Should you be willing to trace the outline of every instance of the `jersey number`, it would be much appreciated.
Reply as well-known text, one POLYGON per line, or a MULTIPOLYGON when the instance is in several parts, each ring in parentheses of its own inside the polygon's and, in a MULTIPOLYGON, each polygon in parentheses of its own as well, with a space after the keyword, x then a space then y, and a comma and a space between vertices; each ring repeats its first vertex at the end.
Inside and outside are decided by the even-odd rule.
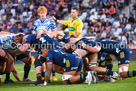
POLYGON ((42 43, 46 42, 46 41, 43 36, 42 38, 41 36, 40 40, 42 43))

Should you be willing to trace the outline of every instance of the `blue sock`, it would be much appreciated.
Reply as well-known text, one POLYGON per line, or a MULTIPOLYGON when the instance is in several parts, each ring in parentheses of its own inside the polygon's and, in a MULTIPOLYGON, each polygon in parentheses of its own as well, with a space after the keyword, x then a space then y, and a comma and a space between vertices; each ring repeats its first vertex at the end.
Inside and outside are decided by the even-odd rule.
POLYGON ((128 77, 132 77, 136 76, 136 71, 128 71, 127 73, 128 77))
POLYGON ((52 76, 55 76, 55 72, 52 72, 52 76))
POLYGON ((107 69, 106 72, 107 75, 113 75, 113 71, 107 69))
POLYGON ((45 72, 42 72, 42 77, 45 77, 45 72))
POLYGON ((80 74, 80 79, 85 79, 88 74, 87 71, 86 73, 80 74))

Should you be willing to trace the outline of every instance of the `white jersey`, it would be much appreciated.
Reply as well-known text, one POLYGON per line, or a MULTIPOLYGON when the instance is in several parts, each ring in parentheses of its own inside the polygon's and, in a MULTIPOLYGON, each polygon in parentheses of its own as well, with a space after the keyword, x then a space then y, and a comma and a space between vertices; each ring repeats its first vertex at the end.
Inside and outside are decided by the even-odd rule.
POLYGON ((2 45, 4 43, 9 41, 13 41, 15 34, 11 34, 13 33, 10 34, 0 35, 0 45, 2 45))
POLYGON ((34 22, 34 31, 38 32, 38 30, 42 28, 43 29, 47 31, 49 31, 56 28, 56 25, 54 21, 47 17, 46 18, 43 22, 40 18, 38 19, 34 22))

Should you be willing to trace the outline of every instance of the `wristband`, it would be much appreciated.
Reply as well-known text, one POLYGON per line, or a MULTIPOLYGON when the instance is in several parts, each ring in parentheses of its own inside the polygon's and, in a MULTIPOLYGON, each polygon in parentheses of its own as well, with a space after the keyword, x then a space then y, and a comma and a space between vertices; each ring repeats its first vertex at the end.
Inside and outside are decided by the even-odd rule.
POLYGON ((95 48, 99 51, 102 49, 100 48, 102 47, 98 46, 93 47, 95 48))

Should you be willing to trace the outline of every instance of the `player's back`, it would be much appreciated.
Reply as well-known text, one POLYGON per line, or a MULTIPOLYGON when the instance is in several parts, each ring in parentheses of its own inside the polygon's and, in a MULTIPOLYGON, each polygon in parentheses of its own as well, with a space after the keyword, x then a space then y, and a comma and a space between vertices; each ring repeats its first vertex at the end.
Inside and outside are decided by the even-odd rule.
POLYGON ((97 40, 97 43, 101 45, 101 52, 105 52, 113 54, 116 54, 120 52, 120 50, 124 50, 127 49, 128 46, 126 44, 122 44, 120 41, 106 40, 97 40))
POLYGON ((50 49, 48 53, 47 60, 48 62, 48 60, 53 61, 54 64, 64 67, 65 66, 64 59, 67 55, 63 50, 54 49, 50 49), (51 57, 52 60, 50 60, 51 57))

